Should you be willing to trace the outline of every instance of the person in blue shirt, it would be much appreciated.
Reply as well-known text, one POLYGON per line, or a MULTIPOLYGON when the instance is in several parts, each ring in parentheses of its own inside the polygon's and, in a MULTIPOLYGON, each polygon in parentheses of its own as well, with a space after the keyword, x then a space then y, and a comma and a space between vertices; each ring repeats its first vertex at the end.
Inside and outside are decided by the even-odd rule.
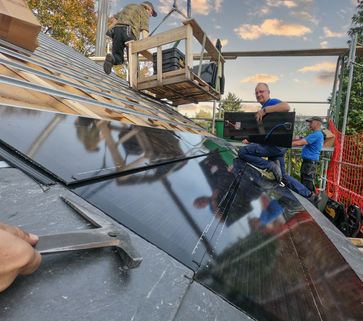
MULTIPOLYGON (((287 148, 276 146, 265 145, 253 143, 249 143, 246 139, 241 142, 248 145, 241 147, 238 154, 241 159, 259 168, 270 170, 274 175, 276 180, 280 183, 285 173, 285 168, 284 155, 287 150, 287 148), (268 160, 261 158, 263 157, 268 157, 268 160)), ((266 83, 257 83, 255 90, 256 99, 261 105, 261 109, 256 114, 256 119, 259 123, 267 113, 280 112, 288 112, 290 108, 289 104, 278 99, 274 98, 270 98, 270 89, 266 83)))
POLYGON ((310 191, 315 192, 315 182, 317 167, 319 161, 321 150, 323 146, 324 140, 324 136, 321 129, 322 124, 322 120, 319 116, 315 116, 305 120, 309 123, 309 127, 313 132, 303 138, 292 141, 292 146, 303 146, 301 155, 303 160, 300 172, 301 183, 305 185, 310 191))

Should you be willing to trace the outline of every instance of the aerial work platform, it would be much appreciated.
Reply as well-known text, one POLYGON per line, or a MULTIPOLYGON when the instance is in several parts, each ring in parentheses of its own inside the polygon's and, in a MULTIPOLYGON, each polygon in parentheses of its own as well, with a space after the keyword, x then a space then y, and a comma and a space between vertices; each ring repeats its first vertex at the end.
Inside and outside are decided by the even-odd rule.
POLYGON ((146 90, 154 94, 156 98, 169 100, 174 105, 179 105, 204 101, 220 100, 222 88, 221 84, 223 77, 223 71, 224 59, 220 52, 212 43, 194 19, 191 19, 183 22, 183 26, 141 40, 129 42, 129 78, 131 87, 137 90, 146 90), (176 57, 179 61, 174 66, 174 70, 166 71, 165 64, 166 55, 162 48, 162 46, 181 41, 185 41, 185 55, 176 57), (143 56, 149 61, 154 61, 154 74, 150 76, 144 76, 139 74, 139 54, 143 56), (199 63, 199 66, 193 66, 193 54, 192 50, 194 37, 196 38, 202 47, 199 63), (211 62, 208 64, 202 64, 205 52, 211 62), (148 51, 156 48, 156 53, 153 55, 148 51))

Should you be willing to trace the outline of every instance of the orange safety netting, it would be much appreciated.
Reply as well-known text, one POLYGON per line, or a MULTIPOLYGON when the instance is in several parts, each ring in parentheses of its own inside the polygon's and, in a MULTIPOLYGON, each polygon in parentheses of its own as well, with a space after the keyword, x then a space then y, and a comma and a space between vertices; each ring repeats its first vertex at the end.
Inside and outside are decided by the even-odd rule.
POLYGON ((344 204, 346 208, 352 204, 358 205, 363 211, 363 132, 355 135, 344 135, 343 151, 341 163, 340 159, 341 144, 343 137, 342 133, 337 130, 333 122, 329 121, 329 128, 335 136, 334 151, 329 166, 327 174, 327 182, 326 191, 329 197, 344 204), (339 176, 339 170, 340 172, 340 179, 339 176))

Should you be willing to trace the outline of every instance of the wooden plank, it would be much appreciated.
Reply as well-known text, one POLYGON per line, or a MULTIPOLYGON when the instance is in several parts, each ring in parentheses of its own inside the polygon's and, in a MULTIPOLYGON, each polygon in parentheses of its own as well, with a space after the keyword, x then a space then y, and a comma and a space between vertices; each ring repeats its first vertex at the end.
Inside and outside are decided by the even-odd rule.
POLYGON ((163 78, 162 61, 162 48, 163 47, 159 46, 157 48, 157 81, 159 87, 160 85, 161 87, 163 78))
MULTIPOLYGON (((81 103, 67 99, 62 98, 58 97, 53 97, 50 93, 49 95, 45 94, 46 95, 52 97, 56 100, 61 102, 70 108, 74 110, 78 114, 90 116, 94 118, 99 118, 99 115, 83 105, 81 103)), ((37 84, 45 88, 54 89, 59 89, 57 84, 54 83, 54 85, 50 82, 47 81, 36 75, 23 71, 17 71, 16 73, 29 82, 37 84)), ((4 59, 11 60, 1 54, 0 55, 1 56, 6 58, 4 59)))
POLYGON ((152 53, 148 52, 150 51, 145 50, 143 51, 142 51, 139 53, 147 59, 147 60, 152 62, 153 61, 153 57, 152 53))
MULTIPOLYGON (((196 39, 202 44, 203 42, 203 37, 205 33, 194 19, 190 19, 190 20, 183 21, 184 26, 185 25, 191 25, 193 30, 193 34, 196 39)), ((216 61, 218 61, 218 58, 221 54, 212 43, 208 37, 206 39, 205 48, 208 54, 216 61)), ((225 59, 221 56, 220 60, 224 63, 225 59)))
POLYGON ((186 38, 186 29, 185 25, 180 27, 176 28, 169 31, 160 33, 154 36, 151 36, 141 40, 135 41, 133 43, 131 53, 136 53, 169 43, 184 39, 186 38))
MULTIPOLYGON (((146 89, 152 92, 155 87, 158 87, 158 81, 156 80, 152 81, 151 81, 139 84, 137 89, 140 90, 146 90, 146 89)), ((186 80, 184 75, 180 75, 182 76, 178 76, 166 79, 163 79, 163 86, 168 85, 169 85, 185 81, 186 80)))
POLYGON ((185 75, 187 79, 191 79, 190 72, 193 68, 193 55, 192 51, 193 43, 193 33, 192 26, 188 24, 187 26, 186 24, 186 35, 187 37, 185 43, 185 75))
POLYGON ((130 85, 133 89, 137 89, 137 83, 138 79, 137 78, 138 64, 138 60, 136 52, 135 54, 132 53, 134 42, 131 42, 129 45, 129 81, 130 85))
MULTIPOLYGON (((185 68, 180 69, 175 70, 171 71, 165 72, 162 74, 163 79, 165 79, 170 78, 175 76, 184 75, 185 73, 185 68)), ((139 77, 138 79, 138 83, 140 84, 148 81, 157 80, 157 75, 151 75, 153 76, 139 77)))

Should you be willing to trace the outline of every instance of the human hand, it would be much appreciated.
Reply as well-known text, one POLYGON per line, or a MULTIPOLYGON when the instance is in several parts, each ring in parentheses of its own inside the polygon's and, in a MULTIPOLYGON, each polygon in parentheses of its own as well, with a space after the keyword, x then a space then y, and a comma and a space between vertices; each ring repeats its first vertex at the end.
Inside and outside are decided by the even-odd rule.
POLYGON ((257 121, 257 122, 261 122, 263 118, 266 114, 266 110, 267 109, 263 108, 261 109, 257 112, 255 116, 257 121))
POLYGON ((18 275, 25 275, 33 273, 39 266, 41 262, 41 255, 33 247, 37 242, 39 238, 36 235, 27 233, 19 228, 0 223, 0 292, 8 288, 18 275))

